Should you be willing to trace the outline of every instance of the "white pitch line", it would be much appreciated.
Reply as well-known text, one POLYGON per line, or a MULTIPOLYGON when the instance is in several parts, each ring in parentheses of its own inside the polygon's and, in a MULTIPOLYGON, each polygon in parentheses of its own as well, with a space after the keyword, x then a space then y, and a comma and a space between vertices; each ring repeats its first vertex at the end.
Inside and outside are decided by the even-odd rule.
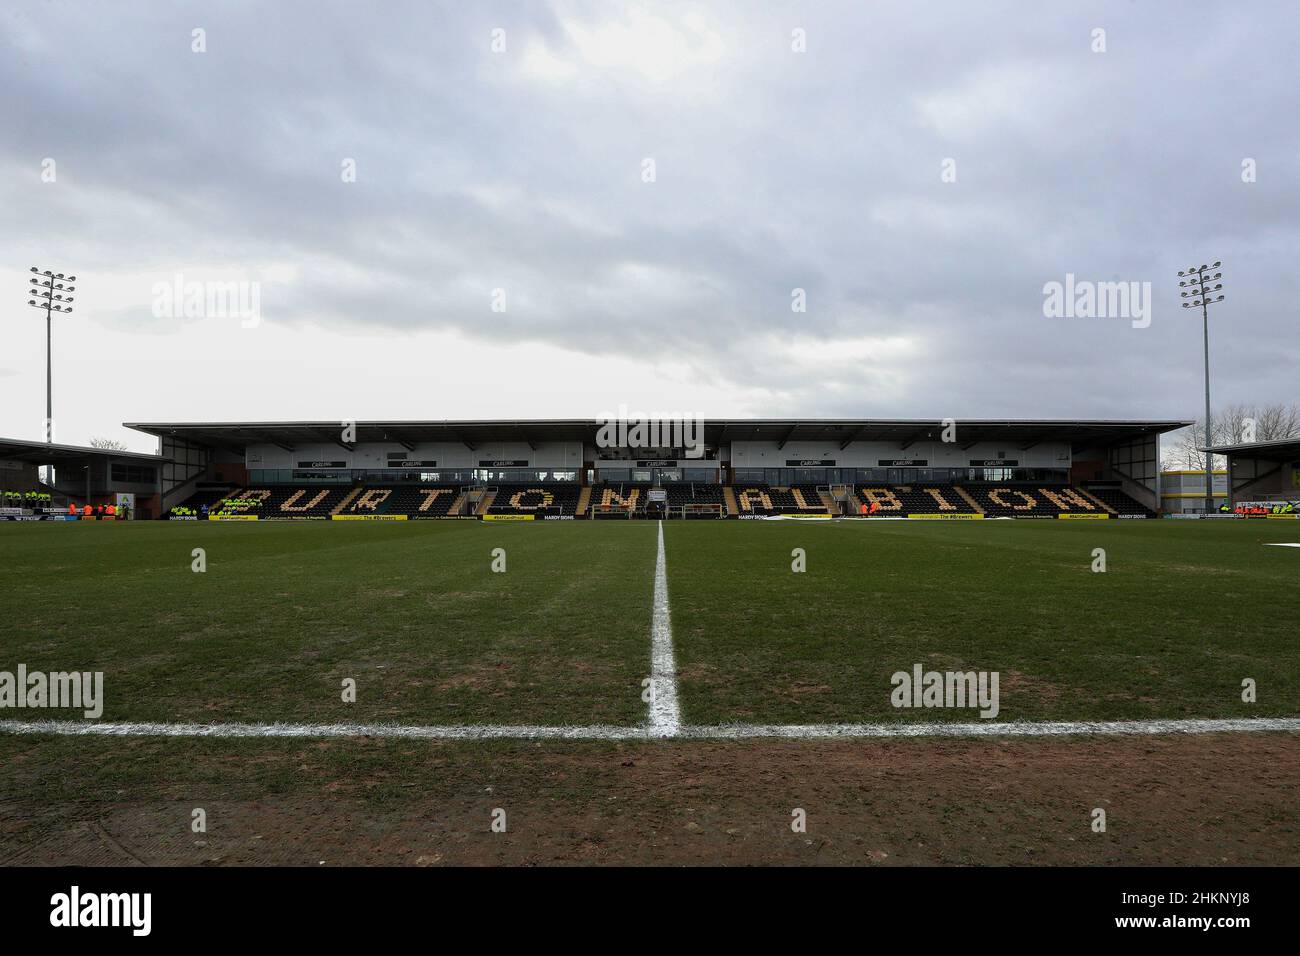
MULTIPOLYGON (((417 726, 384 724, 274 724, 124 723, 63 720, 24 721, 0 720, 0 734, 37 735, 200 738, 352 738, 359 737, 446 740, 650 740, 665 737, 661 727, 600 725, 574 726, 480 725, 417 726)), ((701 740, 1016 737, 1098 736, 1267 732, 1300 732, 1300 718, 1250 718, 1244 719, 1203 719, 1055 722, 889 723, 786 725, 748 725, 678 726, 675 736, 701 740)))
POLYGON ((658 538, 654 585, 654 596, 651 638, 651 698, 649 710, 650 729, 655 736, 670 737, 679 735, 681 731, 681 716, 677 692, 676 671, 667 588, 663 524, 661 519, 658 523, 658 538))
POLYGON ((754 725, 744 724, 684 727, 681 736, 702 739, 747 739, 770 738, 809 739, 842 738, 970 737, 1044 737, 1082 735, 1147 735, 1283 731, 1300 732, 1300 718, 1249 718, 1245 719, 1192 719, 1105 721, 1053 721, 934 723, 881 723, 790 725, 754 725))
POLYGON ((0 721, 0 733, 80 736, 258 738, 342 738, 365 737, 443 740, 534 739, 573 739, 618 740, 649 739, 655 734, 647 727, 623 727, 610 725, 561 726, 495 725, 467 725, 421 726, 385 724, 266 724, 244 723, 210 724, 189 723, 79 722, 69 720, 19 721, 0 721))

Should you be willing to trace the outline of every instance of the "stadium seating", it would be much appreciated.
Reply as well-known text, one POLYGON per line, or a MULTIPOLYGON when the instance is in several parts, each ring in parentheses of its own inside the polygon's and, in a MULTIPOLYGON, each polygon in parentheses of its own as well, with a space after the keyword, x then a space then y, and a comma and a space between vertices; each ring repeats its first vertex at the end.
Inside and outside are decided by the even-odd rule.
POLYGON ((824 514, 829 513, 814 485, 798 485, 790 487, 775 487, 760 483, 743 483, 733 486, 736 500, 742 514, 780 514, 787 513, 824 514))
POLYGON ((635 513, 644 511, 648 491, 651 486, 647 483, 617 482, 605 482, 592 486, 589 499, 589 511, 595 516, 626 514, 629 510, 635 513))
POLYGON ((673 482, 665 485, 669 507, 675 510, 687 505, 710 505, 722 506, 723 500, 722 485, 713 483, 673 482))
POLYGON ((1041 517, 1054 518, 1063 513, 1070 514, 1082 513, 1110 514, 1105 508, 1070 485, 1043 483, 969 483, 962 486, 987 514, 998 517, 1041 517))
POLYGON ((198 489, 180 504, 181 507, 197 514, 205 504, 210 510, 220 501, 226 498, 237 496, 237 490, 227 486, 216 488, 207 487, 198 489))
POLYGON ((210 506, 210 513, 216 515, 239 515, 260 516, 262 506, 272 494, 272 488, 268 487, 239 489, 227 493, 210 506))
POLYGON ((349 487, 335 486, 267 486, 259 488, 248 488, 228 493, 210 507, 210 513, 223 516, 241 515, 256 516, 263 520, 328 519, 332 510, 353 490, 349 487))
POLYGON ((411 519, 419 519, 445 517, 460 497, 460 489, 454 486, 368 486, 358 488, 350 498, 344 500, 334 513, 338 515, 351 516, 405 515, 411 519))
POLYGON ((875 514, 891 516, 905 516, 911 514, 967 514, 976 513, 977 509, 966 500, 956 486, 950 484, 930 483, 907 485, 892 485, 878 484, 862 485, 857 488, 858 500, 869 507, 874 503, 879 507, 875 514))
POLYGON ((525 514, 575 516, 582 489, 576 484, 504 484, 498 486, 492 502, 487 510, 488 514, 525 514))
MULTIPOLYGON (((636 516, 656 516, 654 507, 648 509, 650 491, 653 486, 648 483, 620 482, 604 482, 591 486, 588 511, 592 517, 627 516, 629 512, 636 516)), ((715 483, 668 482, 661 486, 667 497, 666 505, 669 516, 681 516, 685 508, 694 514, 721 516, 725 511, 723 486, 715 483)))
POLYGON ((1141 504, 1118 488, 1110 487, 1093 487, 1085 486, 1088 493, 1113 509, 1116 514, 1141 516, 1151 518, 1155 517, 1155 512, 1141 504))
POLYGON ((259 510, 259 517, 264 520, 295 519, 328 519, 334 507, 341 503, 352 491, 352 487, 332 486, 297 487, 274 488, 259 510))
MULTIPOLYGON (((1054 518, 1061 514, 1097 514, 1154 517, 1154 513, 1108 482, 1089 488, 1058 483, 1011 482, 962 484, 918 483, 908 485, 858 484, 846 502, 854 515, 875 503, 877 516, 986 514, 991 517, 1054 518)), ((206 488, 197 490, 180 507, 196 515, 205 504, 213 515, 255 515, 262 519, 325 519, 334 515, 353 516, 405 515, 411 519, 447 517, 464 496, 458 486, 326 486, 271 485, 244 489, 206 488)), ((606 482, 584 489, 575 484, 513 484, 497 486, 486 513, 575 516, 584 497, 587 516, 648 516, 649 483, 606 482)), ((741 515, 824 514, 828 512, 816 485, 773 486, 762 483, 741 483, 728 487, 711 483, 665 483, 668 515, 709 516, 728 512, 729 491, 741 515)), ((466 516, 474 513, 474 503, 463 503, 461 510, 466 516)))

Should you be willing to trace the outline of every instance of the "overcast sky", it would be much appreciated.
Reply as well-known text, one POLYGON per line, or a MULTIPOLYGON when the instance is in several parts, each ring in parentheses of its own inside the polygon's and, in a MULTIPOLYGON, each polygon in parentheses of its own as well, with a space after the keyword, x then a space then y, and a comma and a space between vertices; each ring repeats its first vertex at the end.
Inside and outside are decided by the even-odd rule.
POLYGON ((0 7, 0 279, 8 290, 0 343, 0 436, 43 437, 44 315, 24 305, 30 265, 78 275, 75 313, 54 320, 55 440, 76 444, 100 434, 152 451, 153 440, 120 428, 122 421, 596 416, 614 408, 755 417, 1196 417, 1202 402, 1200 315, 1179 309, 1177 270, 1222 258, 1227 299, 1211 312, 1215 403, 1300 401, 1300 82, 1300 7, 1295 3, 1083 3, 853 2, 359 4, 338 2, 98 3, 53 0, 0 7), (1070 273, 1080 281, 1151 283, 1150 320, 1045 317, 1043 286, 1070 273), (260 296, 259 317, 167 314, 155 285, 245 282, 260 296), (792 290, 805 289, 806 312, 792 311, 792 290))

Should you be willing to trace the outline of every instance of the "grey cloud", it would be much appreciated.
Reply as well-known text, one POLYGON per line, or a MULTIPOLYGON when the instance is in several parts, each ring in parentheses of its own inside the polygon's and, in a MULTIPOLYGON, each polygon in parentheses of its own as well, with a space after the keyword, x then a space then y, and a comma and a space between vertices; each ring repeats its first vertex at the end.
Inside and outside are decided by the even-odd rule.
MULTIPOLYGON (((295 267, 294 279, 263 278, 266 320, 304 329, 451 329, 495 341, 546 341, 596 355, 683 359, 716 382, 768 386, 769 413, 1185 415, 1198 398, 1199 329, 1177 305, 1175 270, 1211 255, 1226 260, 1231 298, 1216 320, 1216 375, 1224 401, 1294 401, 1297 224, 1300 220, 1300 97, 1291 68, 1300 13, 1281 1, 1242 11, 1200 2, 1169 9, 1108 2, 1078 12, 1013 3, 881 6, 844 2, 792 8, 694 7, 725 44, 721 60, 655 83, 618 68, 584 66, 568 81, 525 76, 525 55, 542 43, 560 62, 581 60, 565 21, 596 24, 623 16, 615 4, 360 7, 316 2, 198 8, 46 6, 8 15, 0 66, 6 124, 28 132, 0 143, 0 196, 19 221, 44 227, 0 238, 8 262, 56 251, 101 272, 233 267, 256 278, 275 264, 295 267), (1042 285, 1065 276, 1152 282, 1156 320, 1144 331, 1117 320, 1049 320, 1042 317, 1042 285), (849 341, 905 336, 918 346, 907 358, 794 365, 776 341, 849 341), (54 192, 38 178, 40 157, 58 158, 61 184, 54 192), (507 28, 510 53, 488 53, 489 30, 507 28), (789 53, 793 25, 808 29, 809 53, 789 53), (209 53, 189 52, 189 30, 207 28, 209 53), (338 181, 343 157, 358 160, 359 183, 338 181), (809 313, 790 312, 791 288, 807 289, 809 313), (1089 52, 1089 32, 1107 29, 1108 53, 1089 52), (1240 182, 1243 157, 1259 161, 1259 182, 1240 182), (659 182, 641 184, 638 163, 656 159, 659 182), (956 159, 958 182, 940 183, 940 161, 956 159), (505 288, 507 312, 490 312, 489 295, 505 288)), ((645 8, 677 20, 688 8, 645 8)))

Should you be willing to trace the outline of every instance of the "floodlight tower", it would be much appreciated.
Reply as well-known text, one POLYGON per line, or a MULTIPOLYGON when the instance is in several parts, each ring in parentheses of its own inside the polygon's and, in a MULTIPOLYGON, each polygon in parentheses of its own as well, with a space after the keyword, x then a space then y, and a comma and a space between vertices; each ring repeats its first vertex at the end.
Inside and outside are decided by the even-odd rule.
MULTIPOLYGON (((45 310, 47 315, 47 410, 45 424, 46 440, 48 445, 52 440, 52 313, 56 311, 66 314, 73 311, 72 307, 75 276, 52 272, 48 270, 42 271, 33 265, 29 271, 33 274, 30 280, 28 306, 45 310)), ((51 464, 47 469, 47 481, 52 485, 54 480, 53 469, 51 464)))
MULTIPOLYGON (((1199 268, 1193 267, 1178 272, 1180 293, 1183 309, 1201 306, 1203 314, 1205 385, 1205 447, 1211 447, 1211 421, 1208 328, 1208 304, 1224 301, 1224 294, 1219 294, 1224 286, 1216 281, 1222 278, 1222 273, 1218 271, 1222 261, 1216 261, 1211 265, 1202 264, 1199 268)), ((1213 513, 1213 485, 1212 454, 1205 451, 1205 511, 1207 515, 1213 513)))
POLYGON ((75 292, 76 275, 66 275, 46 270, 42 272, 34 265, 29 271, 34 274, 30 279, 29 306, 45 310, 47 314, 47 393, 46 442, 52 444, 52 313, 56 311, 67 314, 73 311, 71 303, 75 300, 70 293, 75 292))

